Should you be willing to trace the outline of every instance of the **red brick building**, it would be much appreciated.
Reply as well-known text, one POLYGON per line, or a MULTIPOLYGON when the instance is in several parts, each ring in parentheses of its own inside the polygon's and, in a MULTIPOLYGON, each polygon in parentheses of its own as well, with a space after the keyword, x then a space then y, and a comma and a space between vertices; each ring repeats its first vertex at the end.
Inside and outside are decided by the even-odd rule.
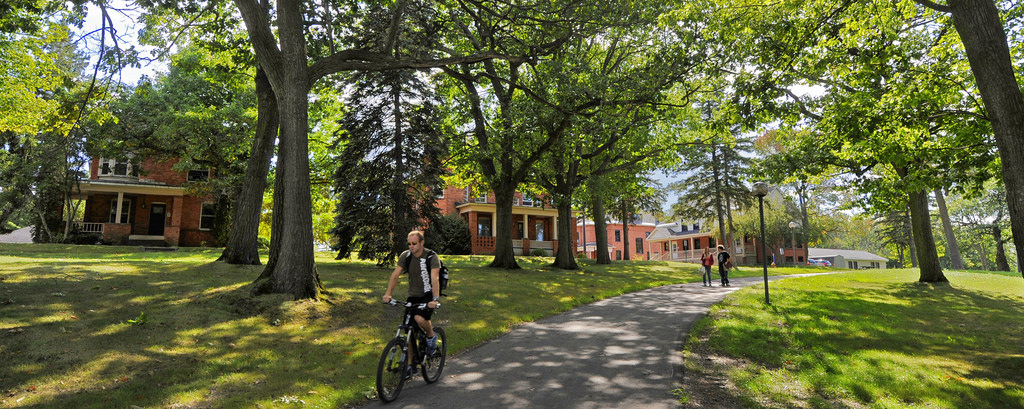
POLYGON ((105 244, 137 244, 174 246, 198 246, 213 242, 211 231, 215 212, 213 203, 204 202, 204 198, 187 195, 182 186, 188 181, 209 178, 210 172, 206 169, 182 172, 172 169, 177 160, 162 161, 144 160, 139 164, 121 160, 93 158, 89 165, 90 175, 89 179, 81 181, 71 194, 73 199, 85 200, 83 221, 75 222, 78 229, 84 232, 100 233, 105 244))
MULTIPOLYGON (((652 215, 637 215, 628 225, 628 244, 627 241, 627 234, 621 221, 613 219, 606 224, 609 258, 613 260, 625 260, 628 246, 628 260, 643 260, 650 259, 649 237, 658 225, 657 221, 652 215)), ((582 219, 577 225, 577 253, 584 253, 586 258, 595 259, 597 250, 595 225, 593 220, 582 219)))
MULTIPOLYGON (((704 248, 712 247, 712 253, 719 242, 707 231, 702 231, 700 223, 676 223, 659 225, 649 237, 650 249, 650 259, 698 263, 704 248)), ((727 250, 731 253, 737 264, 744 265, 761 265, 764 256, 758 240, 754 237, 738 235, 735 243, 731 248, 727 246, 727 250)), ((798 264, 806 264, 806 249, 799 245, 798 248, 769 249, 768 262, 781 265, 784 257, 786 265, 792 264, 794 255, 798 264), (779 255, 775 255, 776 250, 779 255)))
MULTIPOLYGON (((564 239, 564 232, 559 232, 557 226, 557 209, 541 200, 517 192, 513 200, 513 247, 516 255, 530 255, 535 249, 541 249, 549 256, 553 256, 557 248, 558 240, 564 239)), ((472 240, 472 254, 493 254, 495 250, 495 238, 497 229, 495 213, 496 206, 493 194, 488 193, 481 196, 472 196, 469 188, 447 187, 437 199, 437 204, 442 214, 457 214, 469 223, 472 240)))

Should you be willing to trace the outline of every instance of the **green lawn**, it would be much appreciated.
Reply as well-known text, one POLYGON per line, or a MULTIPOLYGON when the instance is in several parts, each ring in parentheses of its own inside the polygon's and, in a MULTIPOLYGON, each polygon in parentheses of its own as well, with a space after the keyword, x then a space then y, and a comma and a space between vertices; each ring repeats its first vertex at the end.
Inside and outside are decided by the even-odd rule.
MULTIPOLYGON (((177 252, 141 252, 135 247, 36 245, 0 245, 0 390, 0 407, 122 408, 139 407, 312 407, 333 408, 373 398, 374 371, 380 350, 394 332, 401 310, 379 303, 391 270, 360 262, 333 260, 331 254, 318 254, 318 271, 328 291, 327 302, 291 301, 275 296, 248 298, 248 284, 260 273, 261 267, 238 267, 215 262, 221 249, 182 249, 177 252)), ((446 326, 453 354, 499 335, 518 324, 565 311, 583 303, 649 287, 700 280, 696 265, 660 262, 616 262, 609 266, 594 266, 583 260, 584 271, 565 271, 548 268, 549 258, 521 258, 522 271, 484 269, 490 257, 444 257, 452 269, 454 284, 435 320, 446 326)), ((757 276, 761 271, 752 268, 744 274, 757 276)), ((406 289, 403 281, 396 295, 406 289)))
POLYGON ((851 407, 893 408, 1024 408, 1024 282, 1019 275, 1004 275, 975 272, 945 272, 952 285, 931 285, 916 283, 917 270, 884 270, 788 279, 770 285, 772 305, 767 308, 763 302, 763 287, 745 288, 713 307, 709 316, 696 325, 685 351, 688 369, 704 376, 724 375, 738 388, 739 399, 749 407, 786 408, 802 407, 817 408, 851 407), (717 367, 702 364, 705 350, 718 357, 732 358, 732 365, 717 367))

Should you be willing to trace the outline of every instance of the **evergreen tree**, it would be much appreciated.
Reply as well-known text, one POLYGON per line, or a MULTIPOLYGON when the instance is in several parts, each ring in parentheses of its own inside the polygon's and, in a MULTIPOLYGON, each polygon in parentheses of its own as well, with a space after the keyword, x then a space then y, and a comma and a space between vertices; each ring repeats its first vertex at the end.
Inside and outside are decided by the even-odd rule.
POLYGON ((447 154, 447 144, 436 128, 436 113, 428 85, 416 71, 397 71, 382 73, 357 73, 346 79, 351 91, 347 100, 347 111, 341 121, 345 139, 338 144, 337 167, 334 177, 334 192, 337 198, 336 227, 332 230, 339 259, 350 256, 354 242, 358 244, 360 258, 376 260, 380 265, 390 265, 406 246, 405 241, 408 232, 438 219, 440 215, 435 205, 436 195, 442 187, 443 160, 447 154))

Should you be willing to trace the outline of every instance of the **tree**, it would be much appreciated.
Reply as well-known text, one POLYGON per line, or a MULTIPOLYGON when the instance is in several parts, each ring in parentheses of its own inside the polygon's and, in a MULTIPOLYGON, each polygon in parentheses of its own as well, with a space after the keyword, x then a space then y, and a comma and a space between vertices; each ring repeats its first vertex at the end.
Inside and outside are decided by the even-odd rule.
MULTIPOLYGON (((453 64, 466 64, 498 58, 523 59, 486 51, 470 55, 455 54, 442 58, 432 54, 395 58, 392 53, 393 45, 405 25, 404 10, 410 1, 400 0, 396 3, 385 41, 368 47, 343 48, 347 45, 334 37, 334 33, 346 33, 342 28, 349 24, 352 13, 335 7, 348 8, 348 4, 330 4, 305 10, 303 2, 281 0, 273 10, 270 4, 251 0, 234 0, 243 18, 258 62, 265 71, 278 102, 280 123, 277 169, 274 193, 274 217, 270 258, 262 274, 254 283, 254 293, 287 293, 299 298, 318 298, 322 287, 313 258, 308 147, 308 98, 312 85, 325 76, 342 71, 362 70, 371 71, 435 67, 453 64), (321 25, 315 29, 306 29, 311 25, 321 25)), ((478 5, 466 5, 465 11, 480 10, 478 5)), ((459 13, 459 6, 446 9, 454 15, 459 13)), ((438 18, 448 14, 437 13, 438 18)))
MULTIPOLYGON (((1016 79, 1006 35, 995 0, 948 0, 946 7, 928 0, 913 0, 919 4, 937 11, 950 13, 956 30, 960 37, 990 120, 1002 162, 1002 175, 1006 188, 1010 220, 1017 254, 1024 254, 1024 99, 1016 79)), ((1024 277, 1024 258, 1018 258, 1018 269, 1024 277)))
POLYGON ((964 269, 964 263, 960 253, 960 249, 951 223, 944 195, 942 189, 935 189, 934 195, 939 212, 939 216, 948 248, 948 255, 953 269, 960 270, 964 269))
POLYGON ((436 193, 442 188, 443 160, 448 154, 447 144, 434 125, 438 119, 427 87, 414 71, 395 71, 385 73, 357 73, 351 78, 348 109, 342 121, 345 140, 338 148, 338 165, 334 177, 334 193, 338 197, 336 225, 332 232, 337 241, 338 259, 347 257, 354 239, 360 243, 359 258, 376 260, 379 265, 390 265, 406 246, 406 234, 424 221, 432 223, 440 217, 436 205, 436 193))
POLYGON ((995 269, 1001 271, 1011 271, 1009 261, 1005 247, 1005 243, 1012 239, 1004 234, 1009 225, 1007 204, 1005 200, 1005 187, 996 182, 989 182, 982 191, 966 195, 962 198, 957 198, 950 203, 950 217, 953 224, 968 229, 986 240, 979 240, 977 245, 980 249, 978 255, 983 266, 987 266, 989 258, 986 248, 990 245, 995 259, 995 269))

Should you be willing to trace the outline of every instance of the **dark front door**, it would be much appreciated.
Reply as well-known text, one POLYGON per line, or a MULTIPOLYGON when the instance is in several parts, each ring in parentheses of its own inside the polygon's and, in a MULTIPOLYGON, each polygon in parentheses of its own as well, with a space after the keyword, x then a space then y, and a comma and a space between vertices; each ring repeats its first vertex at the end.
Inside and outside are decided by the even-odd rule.
POLYGON ((151 204, 151 210, 149 220, 149 224, 148 235, 161 236, 164 234, 164 230, 166 217, 166 204, 151 204))

